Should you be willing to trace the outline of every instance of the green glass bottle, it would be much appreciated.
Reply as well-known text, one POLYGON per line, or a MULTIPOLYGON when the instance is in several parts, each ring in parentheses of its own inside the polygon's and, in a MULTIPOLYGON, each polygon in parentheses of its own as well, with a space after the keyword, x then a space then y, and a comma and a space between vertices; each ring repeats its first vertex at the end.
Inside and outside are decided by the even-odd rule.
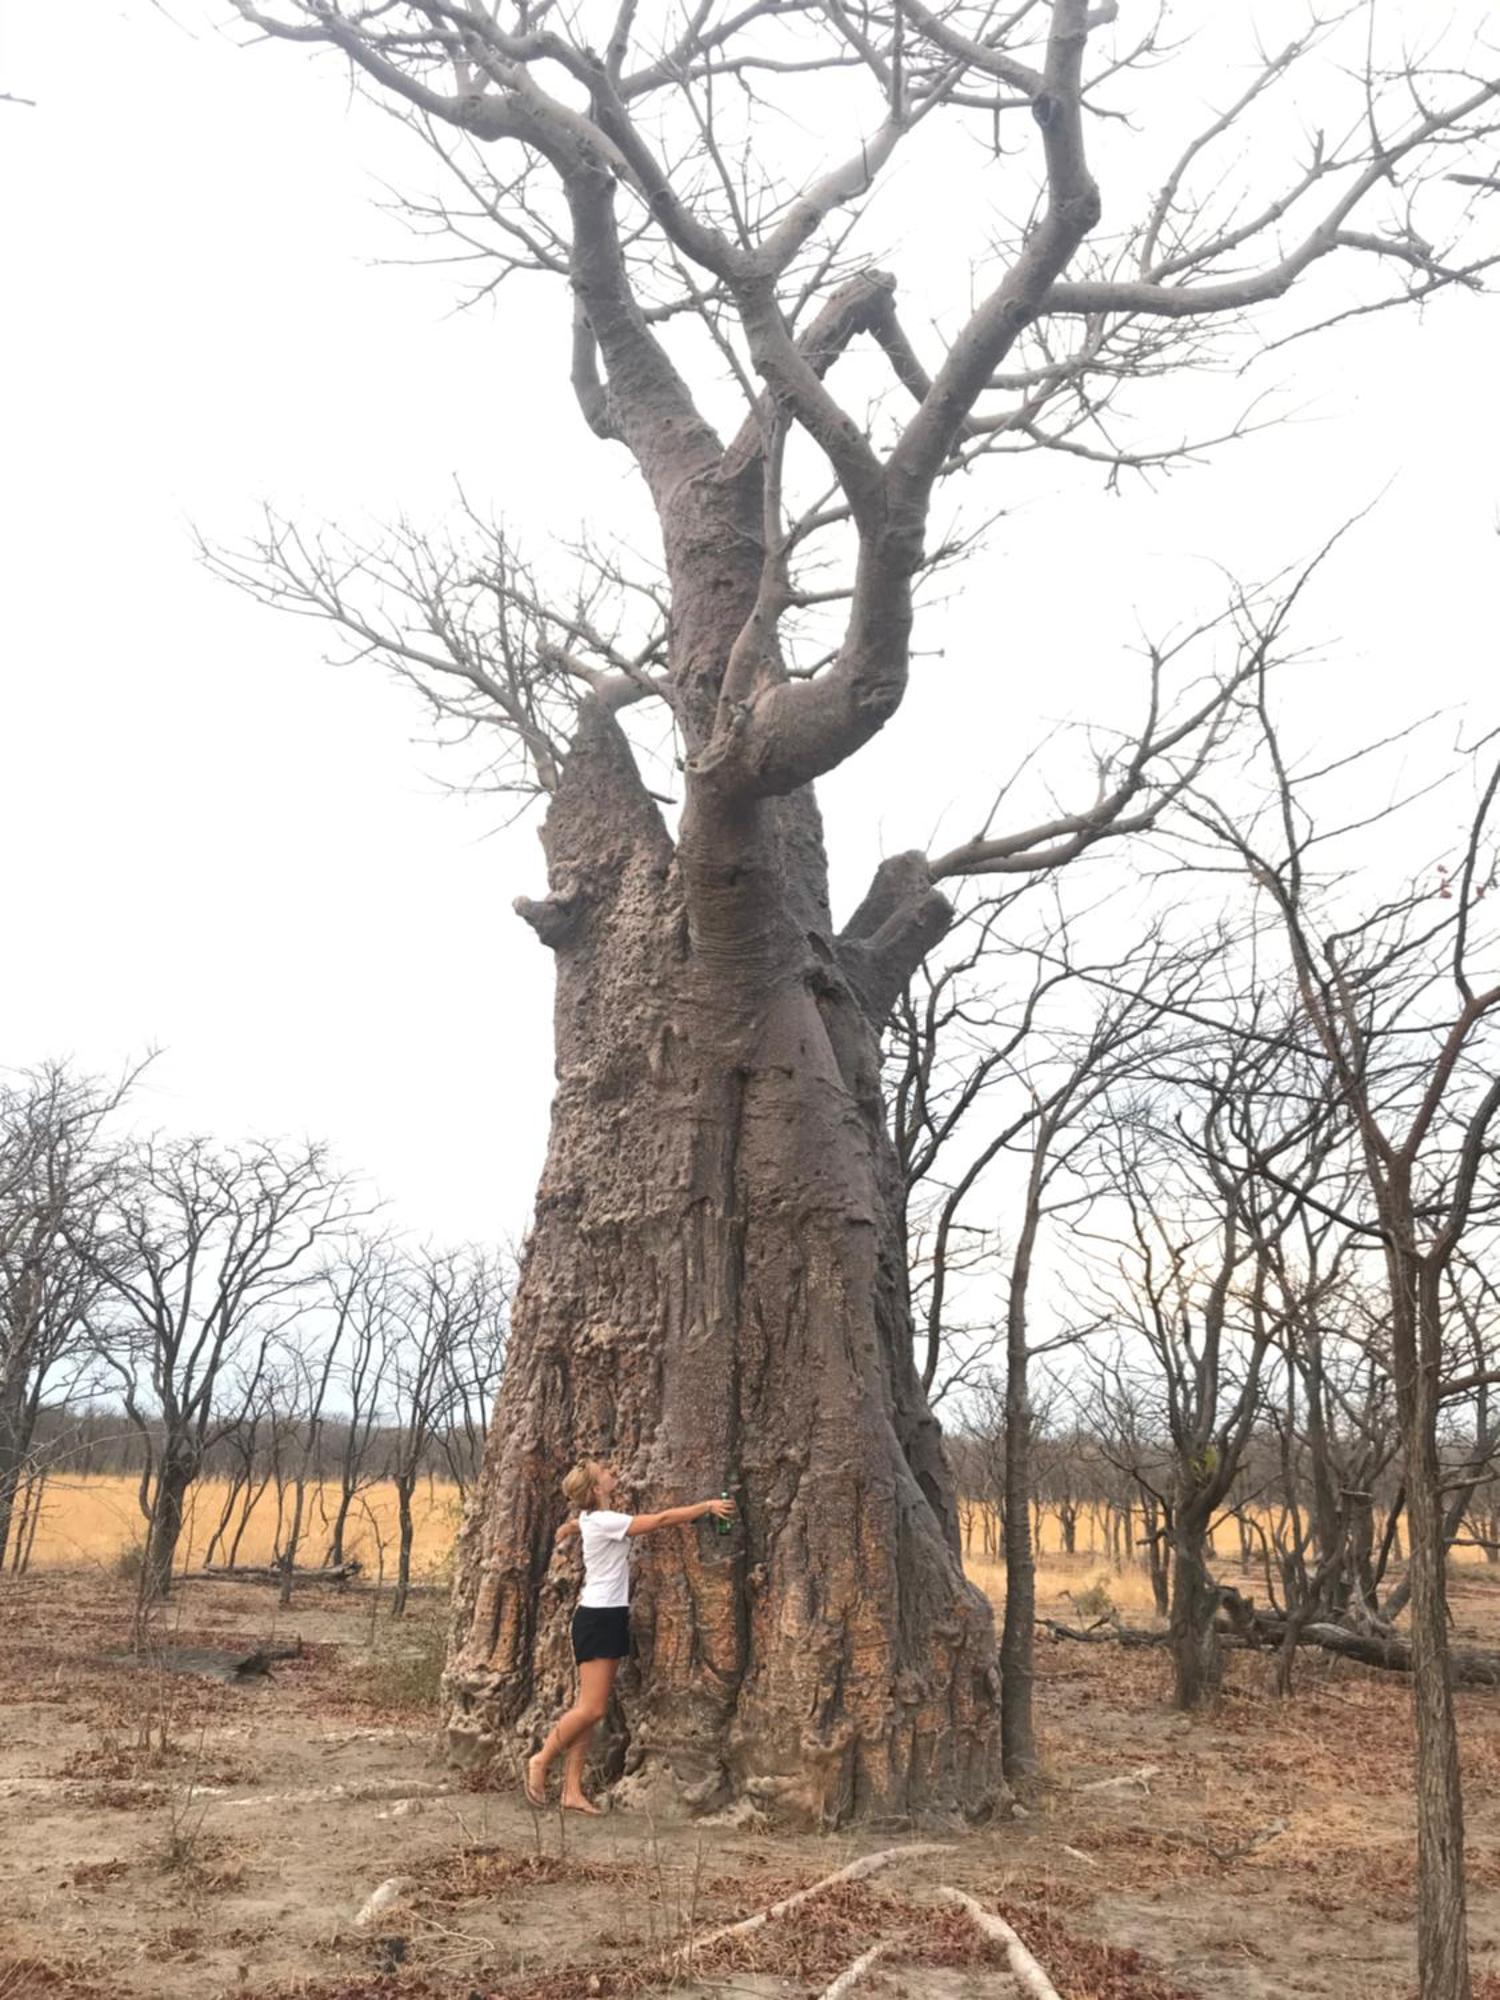
MULTIPOLYGON (((716 1532, 722 1536, 730 1535, 732 1528, 732 1522, 725 1518, 715 1517, 714 1524, 716 1532)), ((729 1499, 729 1492, 725 1490, 720 1494, 721 1499, 729 1499)))

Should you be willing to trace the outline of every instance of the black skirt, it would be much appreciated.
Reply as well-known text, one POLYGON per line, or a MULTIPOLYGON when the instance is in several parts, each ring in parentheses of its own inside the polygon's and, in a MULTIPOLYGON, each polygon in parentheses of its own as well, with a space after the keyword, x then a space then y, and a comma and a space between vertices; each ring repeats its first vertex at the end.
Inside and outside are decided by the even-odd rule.
POLYGON ((572 1618, 571 1633, 575 1662, 581 1663, 597 1659, 622 1659, 629 1654, 629 1607, 614 1607, 579 1607, 572 1618))

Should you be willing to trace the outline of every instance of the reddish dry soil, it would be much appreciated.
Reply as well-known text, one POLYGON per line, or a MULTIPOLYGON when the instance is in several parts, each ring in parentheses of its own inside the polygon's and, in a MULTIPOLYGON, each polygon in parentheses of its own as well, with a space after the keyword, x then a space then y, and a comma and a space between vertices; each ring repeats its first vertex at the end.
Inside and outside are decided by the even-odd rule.
MULTIPOLYGON (((1017 1991, 1002 1959, 935 1890, 951 1882, 1008 1918, 1069 2000, 1407 2000, 1413 1984, 1412 1807, 1407 1688, 1399 1677, 1306 1655, 1294 1701, 1275 1700, 1266 1662, 1237 1654, 1217 1712, 1192 1721, 1170 1713, 1164 1655, 1047 1641, 1039 1646, 1038 1701, 1047 1771, 1018 1816, 973 1832, 794 1835, 622 1809, 595 1823, 534 1817, 514 1791, 467 1790, 437 1759, 427 1691, 442 1615, 435 1600, 395 1629, 362 1596, 318 1593, 278 1615, 268 1589, 189 1584, 162 1624, 159 1645, 232 1651, 266 1639, 303 1641, 302 1656, 243 1686, 129 1660, 129 1593, 101 1575, 48 1572, 0 1586, 0 2000, 293 2000, 636 2000, 636 1996, 812 1997, 878 1938, 896 1947, 859 1990, 877 2000, 989 2000, 1017 1991), (862 1852, 921 1837, 951 1846, 818 1896, 787 1920, 683 1956, 684 1941, 810 1884, 862 1852), (408 1886, 376 1923, 354 1919, 375 1886, 399 1874, 408 1886)), ((1500 1692, 1459 1695, 1470 1828, 1471 1921, 1480 1996, 1500 2000, 1500 1692)), ((1454 1585, 1458 1636, 1478 1644, 1500 1640, 1500 1586, 1470 1569, 1454 1585)))

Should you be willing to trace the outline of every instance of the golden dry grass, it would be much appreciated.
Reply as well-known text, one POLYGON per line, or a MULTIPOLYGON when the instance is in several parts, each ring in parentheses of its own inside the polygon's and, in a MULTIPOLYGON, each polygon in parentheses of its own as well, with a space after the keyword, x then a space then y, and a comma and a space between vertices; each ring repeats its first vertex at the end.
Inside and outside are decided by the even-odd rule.
MULTIPOLYGON (((1091 1579, 1096 1565, 1099 1578, 1115 1577, 1104 1509, 1084 1505, 1077 1515, 1075 1556, 1064 1558, 1061 1525, 1055 1511, 1045 1511, 1035 1545, 1040 1569, 1052 1558, 1062 1562, 1069 1588, 1079 1590, 1080 1563, 1091 1579)), ((999 1545, 998 1525, 989 1509, 963 1503, 962 1514, 968 1569, 979 1581, 981 1571, 1004 1575, 1004 1562, 991 1563, 980 1552, 999 1545)), ((1238 1527, 1232 1519, 1220 1519, 1210 1540, 1210 1553, 1217 1556, 1222 1568, 1231 1569, 1238 1563, 1240 1550, 1238 1527)), ((1486 1562, 1483 1549, 1460 1546, 1450 1551, 1450 1562, 1459 1566, 1486 1562)), ((1269 1535, 1273 1517, 1271 1509, 1249 1508, 1251 1521, 1259 1521, 1269 1535)), ((1405 1542, 1404 1525, 1398 1544, 1398 1559, 1405 1542)), ((1147 1602, 1151 1593, 1141 1572, 1147 1602)), ((1257 1541, 1256 1565, 1261 1560, 1257 1541)))
MULTIPOLYGON (((1049 1562, 1045 1556, 1036 1565, 1036 1594, 1039 1605, 1050 1608, 1062 1604, 1058 1614, 1067 1623, 1066 1599, 1084 1596, 1101 1587, 1121 1614, 1151 1616, 1154 1606, 1149 1576, 1143 1567, 1133 1564, 1120 1572, 1102 1557, 1091 1559, 1080 1556, 1071 1559, 1059 1556, 1049 1562)), ((964 1564, 967 1573, 999 1611, 1005 1603, 1006 1566, 969 1557, 964 1564)))
MULTIPOLYGON (((110 1565, 141 1540, 143 1530, 134 1478, 101 1476, 49 1481, 32 1556, 35 1566, 110 1565)), ((1038 1549, 1037 1596, 1041 1603, 1065 1603, 1101 1585, 1122 1615, 1151 1614, 1153 1597, 1144 1564, 1138 1559, 1119 1570, 1109 1556, 1103 1511, 1084 1508, 1079 1513, 1074 1557, 1062 1555, 1060 1523, 1050 1510, 1043 1519, 1038 1549)), ((460 1518, 459 1490, 450 1483, 423 1481, 415 1497, 414 1573, 429 1577, 442 1573, 450 1557, 460 1518)), ((380 1543, 384 1544, 386 1569, 393 1564, 397 1530, 395 1490, 388 1484, 377 1484, 359 1496, 346 1537, 346 1548, 373 1576, 380 1566, 380 1543)), ((201 1563, 228 1493, 224 1481, 202 1481, 192 1495, 182 1560, 187 1568, 201 1563)), ((277 1542, 276 1495, 269 1488, 258 1501, 239 1548, 238 1560, 249 1565, 270 1560, 277 1542)), ((980 1554, 988 1538, 976 1510, 972 1519, 966 1570, 999 1608, 1004 1602, 1005 1566, 980 1554)), ((301 1560, 316 1564, 326 1551, 329 1522, 338 1496, 332 1488, 313 1488, 301 1560)), ((1224 1569, 1232 1569, 1238 1560, 1238 1536, 1232 1525, 1220 1529, 1218 1554, 1224 1569)), ((1481 1550, 1454 1549, 1455 1563, 1483 1561, 1481 1550)))
MULTIPOLYGON (((109 1566, 142 1540, 143 1528, 134 1477, 97 1477, 49 1481, 31 1560, 36 1567, 74 1567, 84 1562, 109 1566)), ((414 1497, 414 1573, 429 1576, 442 1571, 451 1553, 461 1514, 457 1487, 450 1483, 422 1481, 414 1497)), ((380 1567, 382 1542, 386 1572, 393 1568, 397 1533, 396 1489, 385 1482, 368 1488, 357 1498, 345 1536, 345 1553, 360 1560, 372 1578, 380 1567)), ((194 1489, 179 1559, 188 1568, 201 1563, 227 1497, 227 1483, 209 1479, 194 1489)), ((276 1547, 276 1495, 269 1487, 257 1503, 239 1547, 237 1560, 243 1564, 265 1563, 276 1547)), ((329 1524, 338 1498, 335 1488, 310 1488, 301 1560, 315 1565, 326 1553, 329 1524)))

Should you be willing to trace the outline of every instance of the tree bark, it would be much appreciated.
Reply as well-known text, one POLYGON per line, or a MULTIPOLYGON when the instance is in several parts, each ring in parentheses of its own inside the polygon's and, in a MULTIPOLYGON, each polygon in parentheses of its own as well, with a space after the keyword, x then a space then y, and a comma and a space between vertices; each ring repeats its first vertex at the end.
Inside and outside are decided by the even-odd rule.
POLYGON ((342 1565, 345 1560, 344 1544, 349 1514, 353 1503, 353 1490, 348 1484, 341 1486, 340 1495, 330 1534, 329 1546, 325 1559, 326 1565, 336 1567, 342 1565))
POLYGON ((398 1479, 396 1483, 398 1506, 398 1561, 396 1582, 391 1611, 393 1617, 404 1616, 410 1593, 412 1554, 414 1539, 414 1522, 412 1508, 414 1480, 398 1479))
POLYGON ((170 1593, 176 1551, 184 1524, 186 1497, 197 1474, 197 1462, 170 1438, 165 1442, 152 1498, 148 1533, 141 1578, 140 1601, 142 1605, 158 1602, 170 1593))
POLYGON ((988 1806, 1002 1794, 992 1614, 962 1573, 955 1488, 912 1359, 899 1178, 883 1120, 870 949, 842 953, 828 915, 820 825, 810 792, 732 807, 692 786, 676 851, 613 719, 597 705, 586 711, 544 831, 553 895, 522 912, 557 955, 557 1086, 548 1154, 515 1306, 506 1376, 459 1552, 449 1734, 455 1756, 483 1760, 538 1740, 570 1690, 571 1573, 553 1554, 560 1475, 580 1454, 606 1455, 652 1507, 730 1489, 741 1509, 733 1537, 677 1530, 640 1545, 633 1609, 635 1656, 620 1678, 629 1739, 615 1745, 614 1768, 669 1776, 704 1806, 744 1792, 810 1821, 988 1806))
POLYGON ((1209 1703, 1217 1693, 1222 1679, 1222 1656, 1215 1624, 1220 1598, 1207 1569, 1207 1510, 1193 1497, 1181 1497, 1173 1510, 1170 1637, 1174 1666, 1174 1704, 1180 1710, 1193 1711, 1209 1703))
POLYGON ((1034 1251, 1040 1223, 1046 1145, 1045 1128, 1037 1132, 1028 1182, 1024 1219, 1012 1262, 1007 1313, 1007 1365, 1005 1399, 1005 1535, 1006 1591, 1000 1656, 1002 1763, 1007 1780, 1031 1776, 1037 1769, 1033 1705, 1035 1606, 1035 1549, 1041 1534, 1041 1507, 1038 1501, 1034 1540, 1028 1498, 1032 1480, 1033 1412, 1030 1404, 1027 1299, 1034 1251))
POLYGON ((10 1541, 16 1498, 21 1484, 30 1444, 31 1427, 27 1421, 27 1402, 24 1379, 18 1373, 13 1383, 0 1379, 0 1568, 10 1541))
POLYGON ((1392 1298, 1392 1344, 1397 1400, 1403 1432, 1409 1544, 1412 1676, 1417 1746, 1418 1898, 1419 2000, 1469 2000, 1471 1989, 1467 1949, 1463 1805, 1448 1652, 1446 1586, 1447 1534, 1443 1501, 1443 1477, 1437 1434, 1441 1341, 1440 1274, 1404 1246, 1412 1241, 1408 1203, 1386 1239, 1392 1298))

